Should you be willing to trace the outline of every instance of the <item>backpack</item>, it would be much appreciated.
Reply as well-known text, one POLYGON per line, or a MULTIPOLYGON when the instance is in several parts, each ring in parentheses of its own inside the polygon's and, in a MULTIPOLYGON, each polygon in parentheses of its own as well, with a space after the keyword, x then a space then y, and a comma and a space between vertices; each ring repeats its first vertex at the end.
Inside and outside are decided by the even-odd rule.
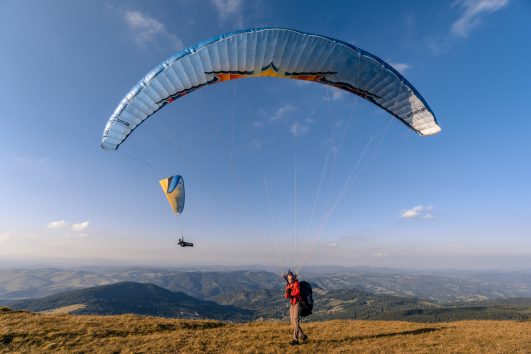
POLYGON ((305 317, 312 314, 313 306, 314 304, 312 288, 309 282, 303 281, 299 282, 301 300, 300 303, 301 307, 300 314, 301 317, 305 317))

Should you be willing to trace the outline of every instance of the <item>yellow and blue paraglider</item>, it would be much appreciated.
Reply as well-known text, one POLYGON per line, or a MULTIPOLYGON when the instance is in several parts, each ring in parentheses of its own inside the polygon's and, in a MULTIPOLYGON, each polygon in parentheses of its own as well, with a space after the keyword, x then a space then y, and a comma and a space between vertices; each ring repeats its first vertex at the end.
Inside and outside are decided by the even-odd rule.
POLYGON ((173 211, 176 215, 180 215, 184 211, 185 197, 184 181, 181 175, 176 175, 161 179, 159 182, 168 201, 173 211))
MULTIPOLYGON (((184 180, 182 176, 178 175, 175 175, 159 180, 159 183, 174 213, 178 216, 183 212, 185 203, 185 197, 184 180)), ((178 243, 178 245, 182 247, 193 247, 193 243, 187 242, 184 241, 184 237, 180 237, 178 243)))

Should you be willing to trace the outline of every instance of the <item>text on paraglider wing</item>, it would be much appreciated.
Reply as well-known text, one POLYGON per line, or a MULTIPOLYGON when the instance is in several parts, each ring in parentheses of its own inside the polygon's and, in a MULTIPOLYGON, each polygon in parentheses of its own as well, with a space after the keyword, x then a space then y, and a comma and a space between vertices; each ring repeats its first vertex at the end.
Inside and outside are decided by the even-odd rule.
POLYGON ((408 118, 416 114, 423 112, 427 110, 426 107, 423 107, 406 115, 407 119, 408 118))
POLYGON ((116 122, 120 123, 128 127, 130 126, 130 122, 125 121, 121 119, 116 119, 116 122))

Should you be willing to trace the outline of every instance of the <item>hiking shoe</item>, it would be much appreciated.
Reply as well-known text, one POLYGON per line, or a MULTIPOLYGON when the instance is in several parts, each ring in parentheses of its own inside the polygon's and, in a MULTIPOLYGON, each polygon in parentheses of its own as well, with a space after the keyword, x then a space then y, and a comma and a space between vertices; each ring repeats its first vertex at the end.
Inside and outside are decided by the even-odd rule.
POLYGON ((308 337, 307 335, 303 335, 302 337, 301 335, 301 340, 305 341, 309 338, 308 337))
POLYGON ((293 346, 298 345, 299 345, 299 342, 296 340, 292 340, 289 344, 293 346))

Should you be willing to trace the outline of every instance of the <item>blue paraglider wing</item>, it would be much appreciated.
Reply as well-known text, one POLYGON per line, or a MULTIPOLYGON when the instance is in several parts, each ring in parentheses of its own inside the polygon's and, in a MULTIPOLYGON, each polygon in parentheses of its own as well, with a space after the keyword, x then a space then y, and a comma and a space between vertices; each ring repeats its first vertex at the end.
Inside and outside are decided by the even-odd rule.
POLYGON ((271 77, 304 80, 333 86, 357 95, 375 104, 385 110, 421 135, 433 135, 441 130, 432 111, 420 93, 399 73, 388 64, 379 58, 348 43, 327 37, 283 28, 256 28, 225 34, 200 43, 179 52, 162 63, 138 82, 122 100, 106 124, 101 143, 104 150, 116 150, 137 127, 149 117, 166 105, 187 94, 204 86, 240 78, 261 77, 271 77))

